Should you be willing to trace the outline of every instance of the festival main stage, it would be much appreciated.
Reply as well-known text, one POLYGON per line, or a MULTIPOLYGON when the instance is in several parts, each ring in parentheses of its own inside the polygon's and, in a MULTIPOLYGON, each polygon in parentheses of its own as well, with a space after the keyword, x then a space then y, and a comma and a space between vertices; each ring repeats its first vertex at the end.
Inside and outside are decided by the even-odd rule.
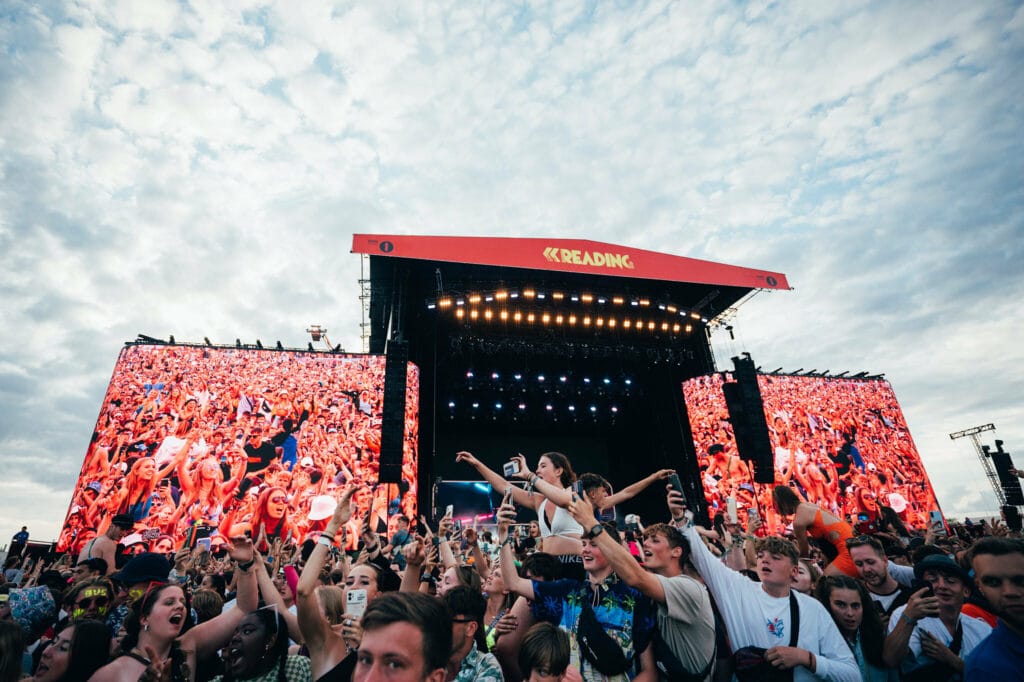
MULTIPOLYGON (((690 506, 704 519, 722 509, 727 496, 736 498, 741 509, 757 505, 765 516, 771 483, 754 481, 754 467, 740 455, 721 385, 732 377, 715 366, 710 331, 759 290, 788 290, 784 274, 587 241, 572 240, 354 235, 352 251, 369 257, 369 355, 142 343, 128 344, 118 360, 69 510, 58 549, 75 551, 119 513, 132 515, 136 534, 149 544, 194 542, 200 537, 267 527, 271 537, 300 539, 324 524, 327 499, 352 480, 369 484, 353 524, 385 525, 401 511, 411 517, 429 510, 446 482, 474 479, 476 473, 454 461, 457 450, 470 450, 495 470, 519 451, 533 464, 540 453, 555 450, 567 455, 577 473, 599 473, 618 489, 664 467, 677 470, 690 506)), ((796 484, 810 499, 840 510, 850 505, 844 486, 878 489, 910 521, 938 508, 891 388, 883 380, 758 376, 769 428, 761 448, 762 480, 796 484)), ((664 491, 654 485, 634 500, 635 510, 649 520, 664 516, 664 491)), ((488 512, 491 502, 466 498, 466 513, 488 512)))

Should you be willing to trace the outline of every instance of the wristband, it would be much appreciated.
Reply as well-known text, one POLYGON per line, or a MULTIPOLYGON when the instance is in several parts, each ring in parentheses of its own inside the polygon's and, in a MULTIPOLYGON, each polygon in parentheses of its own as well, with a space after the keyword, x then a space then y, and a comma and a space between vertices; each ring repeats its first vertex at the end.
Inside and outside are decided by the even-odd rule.
POLYGON ((317 540, 317 544, 325 546, 329 549, 334 546, 334 537, 332 536, 321 534, 317 540))
POLYGON ((249 571, 255 563, 255 558, 254 558, 246 562, 241 562, 237 564, 238 569, 244 573, 248 573, 249 571))
POLYGON ((420 582, 431 582, 432 580, 432 575, 428 572, 423 572, 420 577, 420 582))
POLYGON ((911 618, 904 613, 900 615, 902 620, 903 620, 913 627, 917 625, 917 620, 911 618))

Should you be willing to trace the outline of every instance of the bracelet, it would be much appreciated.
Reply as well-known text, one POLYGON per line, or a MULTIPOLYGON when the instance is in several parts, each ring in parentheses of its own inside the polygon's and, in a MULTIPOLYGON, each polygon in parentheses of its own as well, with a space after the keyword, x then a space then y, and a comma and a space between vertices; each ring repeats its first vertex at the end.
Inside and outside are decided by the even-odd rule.
POLYGON ((432 579, 432 575, 428 572, 423 572, 420 577, 420 582, 430 582, 432 579))
POLYGON ((500 543, 499 548, 502 548, 511 543, 513 539, 511 535, 508 535, 504 541, 500 543))
POLYGON ((247 562, 241 562, 237 564, 238 569, 244 573, 248 573, 251 568, 255 563, 255 557, 247 562))
POLYGON ((913 627, 917 625, 917 620, 910 618, 905 612, 901 614, 901 620, 903 620, 907 623, 913 627))
POLYGON ((330 549, 334 546, 334 537, 329 535, 321 534, 317 540, 317 545, 322 545, 330 549))

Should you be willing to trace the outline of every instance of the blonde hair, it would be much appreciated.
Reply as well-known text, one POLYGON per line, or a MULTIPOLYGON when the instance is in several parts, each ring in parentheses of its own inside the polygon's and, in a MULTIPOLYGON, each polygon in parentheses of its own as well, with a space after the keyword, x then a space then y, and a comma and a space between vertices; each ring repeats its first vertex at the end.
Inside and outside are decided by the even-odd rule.
POLYGON ((316 587, 316 592, 319 602, 323 609, 326 618, 331 625, 335 625, 340 624, 345 611, 345 598, 344 591, 338 587, 332 585, 316 587))

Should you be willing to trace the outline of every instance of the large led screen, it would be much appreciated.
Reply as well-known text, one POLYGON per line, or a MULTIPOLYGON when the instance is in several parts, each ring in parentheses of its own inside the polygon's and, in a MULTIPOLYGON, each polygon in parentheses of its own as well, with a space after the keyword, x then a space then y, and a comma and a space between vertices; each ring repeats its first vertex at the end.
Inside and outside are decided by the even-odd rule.
MULTIPOLYGON (((927 526, 929 512, 939 507, 895 395, 888 381, 791 376, 757 375, 774 456, 776 484, 793 484, 805 499, 849 520, 861 532, 869 532, 882 506, 893 510, 905 525, 927 526)), ((735 497, 742 521, 746 521, 746 510, 756 504, 770 533, 782 531, 782 524, 772 505, 771 485, 754 484, 752 466, 739 457, 722 387, 723 376, 719 374, 689 379, 682 387, 701 470, 704 490, 711 513, 726 510, 728 497, 735 497)))
POLYGON ((250 533, 256 540, 298 542, 324 527, 343 488, 351 482, 363 482, 347 537, 353 544, 366 517, 380 530, 399 512, 416 519, 418 408, 418 369, 410 363, 407 372, 406 413, 402 484, 378 485, 385 362, 384 356, 132 344, 123 349, 116 364, 70 505, 57 550, 77 552, 96 534, 105 532, 115 514, 128 514, 135 525, 125 543, 140 549, 167 551, 202 537, 250 533))

